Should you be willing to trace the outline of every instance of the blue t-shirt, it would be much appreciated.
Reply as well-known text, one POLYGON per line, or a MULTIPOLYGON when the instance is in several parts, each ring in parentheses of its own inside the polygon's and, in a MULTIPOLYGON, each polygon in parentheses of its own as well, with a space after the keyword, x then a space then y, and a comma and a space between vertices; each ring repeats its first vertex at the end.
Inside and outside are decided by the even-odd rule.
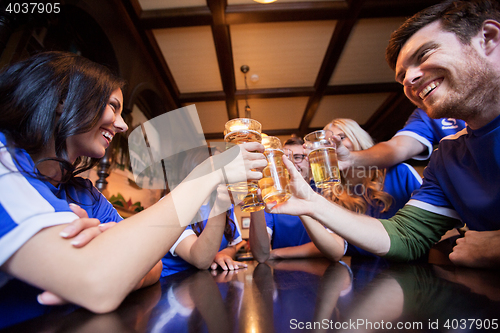
POLYGON ((365 214, 366 215, 377 218, 386 219, 391 217, 409 201, 413 191, 421 187, 422 181, 421 176, 417 173, 413 167, 405 163, 401 163, 387 169, 386 176, 384 182, 383 191, 391 195, 393 199, 392 203, 388 211, 382 213, 380 208, 371 206, 369 206, 365 214))
POLYGON ((107 199, 95 188, 89 180, 77 177, 77 180, 82 184, 83 188, 66 185, 55 186, 48 182, 28 176, 20 170, 30 172, 34 170, 34 162, 26 151, 19 149, 15 149, 16 163, 5 147, 6 141, 5 135, 0 132, 0 266, 25 243, 38 232, 44 228, 60 224, 70 223, 79 217, 71 211, 68 204, 74 202, 85 210, 90 218, 97 218, 102 222, 121 221, 122 218, 107 199))
POLYGON ((267 230, 271 238, 271 247, 275 249, 296 246, 302 245, 311 242, 306 230, 298 216, 280 214, 276 214, 265 212, 265 215, 267 230))
MULTIPOLYGON (((384 182, 383 191, 391 195, 393 199, 392 203, 388 211, 382 213, 380 207, 369 206, 365 214, 372 217, 386 219, 390 218, 410 200, 413 191, 419 189, 422 183, 422 179, 415 169, 409 165, 404 163, 401 163, 387 169, 386 176, 384 182)), ((351 256, 356 255, 377 256, 366 251, 349 243, 346 254, 351 256)))
MULTIPOLYGON (((180 242, 190 235, 195 235, 191 225, 188 225, 185 230, 174 244, 170 250, 162 259, 163 267, 161 276, 163 277, 194 267, 194 266, 175 254, 175 249, 180 242)), ((234 233, 234 240, 230 242, 227 238, 223 235, 219 251, 225 249, 226 247, 235 245, 242 241, 241 232, 234 211, 234 206, 231 206, 230 213, 234 222, 232 226, 234 233)), ((209 216, 211 207, 208 205, 204 205, 200 207, 200 212, 201 216, 209 216)), ((206 226, 208 219, 203 220, 203 229, 206 226)))
POLYGON ((462 120, 451 118, 431 119, 423 109, 416 109, 409 117, 403 129, 398 131, 395 136, 403 135, 412 137, 426 146, 428 150, 413 158, 419 160, 424 160, 429 158, 433 150, 433 146, 439 143, 441 139, 449 135, 452 135, 460 131, 466 127, 466 123, 462 120))
POLYGON ((422 186, 413 196, 408 204, 436 213, 458 219, 467 224, 468 228, 479 231, 488 231, 500 229, 500 219, 498 215, 500 204, 500 115, 488 124, 477 130, 473 130, 468 127, 455 135, 444 139, 440 143, 438 149, 433 153, 428 166, 424 171, 424 181, 422 186))

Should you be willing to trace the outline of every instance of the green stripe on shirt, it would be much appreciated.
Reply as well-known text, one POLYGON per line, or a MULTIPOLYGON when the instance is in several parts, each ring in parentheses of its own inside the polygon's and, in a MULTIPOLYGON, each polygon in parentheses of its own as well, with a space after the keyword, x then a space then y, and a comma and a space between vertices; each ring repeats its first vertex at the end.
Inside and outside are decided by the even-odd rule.
POLYGON ((391 243, 390 250, 384 257, 392 260, 405 261, 415 260, 423 255, 449 230, 462 225, 460 220, 434 213, 414 206, 407 205, 400 209, 391 219, 379 219, 389 235, 391 243))

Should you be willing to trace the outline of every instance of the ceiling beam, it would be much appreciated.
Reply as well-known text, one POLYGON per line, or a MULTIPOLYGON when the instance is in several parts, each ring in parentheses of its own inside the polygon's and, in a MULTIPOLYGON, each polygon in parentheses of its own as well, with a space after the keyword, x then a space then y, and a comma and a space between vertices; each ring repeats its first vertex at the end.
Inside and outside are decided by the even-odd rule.
POLYGON ((201 7, 176 8, 174 9, 150 10, 143 11, 140 16, 140 21, 142 29, 156 29, 178 27, 200 26, 205 25, 210 25, 213 23, 212 18, 212 14, 210 10, 206 5, 201 7))
POLYGON ((212 13, 213 20, 212 31, 215 47, 223 88, 226 98, 226 103, 228 119, 238 118, 238 109, 235 97, 236 87, 236 82, 234 74, 234 67, 232 50, 229 29, 225 19, 225 10, 227 5, 225 0, 207 0, 207 3, 212 13))
MULTIPOLYGON (((265 133, 270 136, 290 136, 293 134, 297 134, 298 132, 299 131, 295 128, 291 128, 289 129, 288 129, 266 130, 265 133)), ((219 140, 223 138, 224 136, 223 132, 217 132, 215 133, 205 133, 205 138, 207 141, 212 140, 219 140)))
MULTIPOLYGON (((313 96, 315 91, 313 87, 293 87, 289 88, 276 88, 254 89, 249 89, 247 93, 245 90, 236 90, 234 99, 239 100, 245 99, 245 95, 249 98, 257 98, 261 99, 274 98, 305 97, 313 96)), ((324 96, 339 95, 379 93, 401 92, 401 84, 395 83, 380 83, 343 85, 327 86, 324 92, 324 96)), ((188 93, 180 94, 179 99, 182 104, 209 101, 224 101, 227 95, 222 91, 217 91, 213 92, 208 92, 188 93)))
POLYGON ((359 18, 395 17, 409 17, 422 10, 435 4, 442 2, 442 0, 414 0, 410 1, 392 0, 366 0, 365 4, 364 4, 360 13, 359 18))
MULTIPOLYGON (((237 24, 272 22, 330 20, 339 20, 344 19, 352 13, 352 6, 345 1, 323 1, 321 2, 273 3, 263 6, 259 4, 243 5, 229 5, 224 7, 224 19, 226 25, 237 24)), ((150 10, 145 10, 138 14, 140 25, 143 29, 154 29, 208 25, 213 25, 212 12, 208 6, 150 10)), ((439 3, 441 0, 414 0, 410 1, 394 0, 367 0, 360 6, 359 18, 406 17, 434 4, 439 3)))
POLYGON ((299 126, 299 131, 301 135, 306 133, 309 129, 309 126, 317 110, 319 103, 325 92, 331 77, 336 67, 346 43, 355 24, 360 10, 364 0, 352 0, 349 4, 351 11, 345 20, 339 20, 336 26, 331 39, 314 85, 315 93, 309 99, 304 113, 299 126))
MULTIPOLYGON (((159 81, 163 82, 165 89, 165 96, 169 99, 170 105, 167 107, 177 108, 181 106, 179 99, 179 90, 168 66, 166 63, 162 54, 151 31, 142 29, 136 28, 137 33, 142 41, 142 46, 148 51, 144 53, 150 55, 149 59, 152 63, 152 68, 159 68, 156 72, 159 77, 159 81)), ((140 23, 139 15, 141 15, 138 0, 123 0, 122 3, 130 19, 135 27, 138 27, 140 23)))
POLYGON ((240 24, 253 23, 274 22, 297 21, 324 20, 333 20, 345 18, 348 13, 349 8, 346 1, 325 1, 323 2, 273 3, 268 4, 264 6, 256 4, 248 5, 232 5, 227 7, 226 12, 227 24, 240 24))

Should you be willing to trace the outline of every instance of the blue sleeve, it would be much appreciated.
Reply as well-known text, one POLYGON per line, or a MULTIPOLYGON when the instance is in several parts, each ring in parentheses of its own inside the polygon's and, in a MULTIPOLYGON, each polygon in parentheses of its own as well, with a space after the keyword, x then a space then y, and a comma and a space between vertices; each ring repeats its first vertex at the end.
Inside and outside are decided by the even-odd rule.
POLYGON ((424 160, 429 158, 433 150, 433 147, 439 143, 441 139, 449 135, 455 134, 466 127, 465 121, 452 118, 431 119, 423 109, 416 109, 409 117, 403 129, 397 132, 395 136, 404 135, 412 137, 427 147, 427 150, 413 159, 424 160))
POLYGON ((90 218, 97 218, 101 223, 114 222, 119 222, 123 219, 112 205, 97 188, 95 188, 90 180, 78 177, 74 180, 79 183, 80 187, 69 187, 66 191, 66 200, 69 202, 73 202, 85 210, 90 218))
POLYGON ((15 164, 11 156, 4 147, 0 143, 0 250, 0 266, 4 262, 33 236, 43 228, 68 223, 78 218, 70 209, 67 202, 57 197, 43 181, 27 176, 17 170, 33 170, 34 163, 28 155, 21 152, 17 155, 19 164, 15 164))
POLYGON ((446 208, 453 209, 451 203, 441 187, 437 178, 434 173, 434 163, 435 159, 431 159, 430 163, 424 170, 424 178, 423 183, 419 190, 413 195, 412 199, 418 200, 434 206, 442 207, 446 208))
POLYGON ((387 169, 384 184, 383 191, 391 195, 393 201, 388 211, 381 213, 379 209, 371 208, 367 210, 367 215, 377 218, 382 218, 386 219, 391 217, 409 201, 413 192, 421 186, 422 180, 421 176, 416 172, 414 168, 407 164, 401 163, 387 169))
POLYGON ((415 109, 408 119, 405 125, 402 129, 397 132, 395 136, 403 135, 412 137, 421 143, 428 149, 419 155, 415 156, 414 159, 420 160, 424 160, 430 157, 433 150, 434 143, 438 143, 439 140, 435 142, 434 134, 432 128, 433 127, 429 125, 431 120, 424 111, 420 109, 415 109))

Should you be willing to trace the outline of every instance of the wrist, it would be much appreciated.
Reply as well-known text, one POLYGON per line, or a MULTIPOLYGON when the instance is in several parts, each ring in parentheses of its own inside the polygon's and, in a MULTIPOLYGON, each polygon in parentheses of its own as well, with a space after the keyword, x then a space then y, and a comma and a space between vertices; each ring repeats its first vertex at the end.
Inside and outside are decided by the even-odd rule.
POLYGON ((314 193, 311 199, 307 201, 306 211, 305 215, 317 220, 319 218, 319 214, 321 209, 320 207, 325 206, 325 200, 327 204, 329 201, 319 194, 315 192, 314 193))

